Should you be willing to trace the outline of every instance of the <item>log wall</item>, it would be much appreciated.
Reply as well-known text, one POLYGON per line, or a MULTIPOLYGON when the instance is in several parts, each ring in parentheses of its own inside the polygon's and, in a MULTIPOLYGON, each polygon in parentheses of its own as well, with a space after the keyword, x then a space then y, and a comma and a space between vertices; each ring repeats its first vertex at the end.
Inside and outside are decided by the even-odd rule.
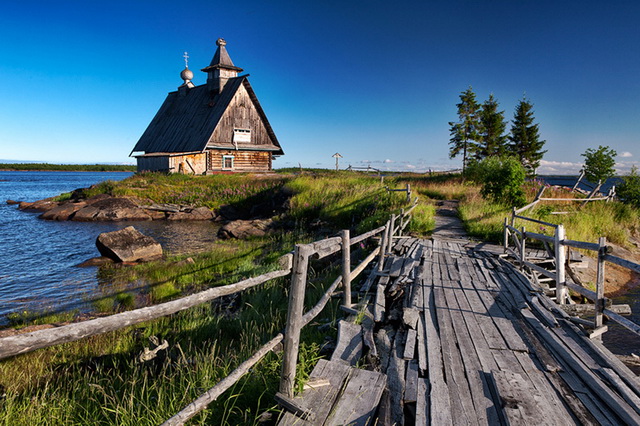
POLYGON ((266 151, 247 151, 225 150, 208 150, 208 171, 234 171, 238 172, 249 171, 270 171, 272 168, 272 162, 271 153, 266 151), (223 168, 223 156, 234 156, 234 165, 233 169, 227 169, 223 168))

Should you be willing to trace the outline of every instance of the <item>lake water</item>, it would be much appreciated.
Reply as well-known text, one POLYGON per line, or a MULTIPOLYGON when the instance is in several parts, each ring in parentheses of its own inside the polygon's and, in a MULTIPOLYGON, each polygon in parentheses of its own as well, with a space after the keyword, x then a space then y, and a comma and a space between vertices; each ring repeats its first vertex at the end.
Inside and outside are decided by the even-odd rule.
POLYGON ((5 200, 33 201, 57 195, 107 180, 121 180, 132 174, 122 172, 0 172, 0 325, 6 324, 6 315, 13 312, 56 311, 62 309, 91 309, 87 301, 109 291, 108 283, 98 283, 96 267, 75 267, 80 263, 99 254, 94 242, 100 233, 118 230, 132 224, 144 234, 155 238, 169 253, 195 252, 205 250, 213 244, 218 227, 214 222, 172 222, 164 221, 142 222, 99 222, 47 221, 39 219, 40 213, 19 211, 16 205, 7 205, 5 200))

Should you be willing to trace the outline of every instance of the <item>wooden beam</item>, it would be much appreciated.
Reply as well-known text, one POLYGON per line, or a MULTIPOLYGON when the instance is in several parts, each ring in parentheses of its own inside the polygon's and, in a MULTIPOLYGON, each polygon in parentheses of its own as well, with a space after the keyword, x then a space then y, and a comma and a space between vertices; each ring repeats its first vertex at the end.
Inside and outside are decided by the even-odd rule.
POLYGON ((294 267, 292 273, 287 320, 285 331, 283 363, 281 379, 279 391, 289 397, 293 397, 300 335, 300 331, 302 327, 302 315, 307 277, 308 263, 309 258, 314 251, 311 245, 296 245, 294 255, 294 267))
POLYGON ((210 403, 214 401, 224 392, 232 386, 258 362, 279 343, 283 340, 283 335, 279 334, 264 345, 253 355, 248 359, 242 363, 230 374, 175 415, 162 424, 162 426, 168 426, 181 425, 207 407, 210 403))
POLYGON ((59 327, 41 330, 0 339, 0 359, 63 343, 79 340, 84 338, 120 329, 132 325, 166 316, 230 294, 236 293, 263 283, 272 279, 288 275, 291 270, 278 270, 222 287, 215 287, 186 297, 156 305, 116 314, 109 316, 71 324, 59 327))

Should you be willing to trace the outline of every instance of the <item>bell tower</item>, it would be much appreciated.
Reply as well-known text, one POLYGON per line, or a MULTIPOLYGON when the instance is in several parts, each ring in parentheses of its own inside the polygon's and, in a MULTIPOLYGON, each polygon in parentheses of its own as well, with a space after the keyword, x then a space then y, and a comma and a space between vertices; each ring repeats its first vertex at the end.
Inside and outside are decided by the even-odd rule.
POLYGON ((213 94, 220 94, 229 78, 237 77, 238 73, 243 71, 243 69, 235 66, 232 61, 226 49, 226 41, 220 37, 216 42, 217 49, 209 66, 200 70, 208 74, 207 83, 209 90, 213 94))

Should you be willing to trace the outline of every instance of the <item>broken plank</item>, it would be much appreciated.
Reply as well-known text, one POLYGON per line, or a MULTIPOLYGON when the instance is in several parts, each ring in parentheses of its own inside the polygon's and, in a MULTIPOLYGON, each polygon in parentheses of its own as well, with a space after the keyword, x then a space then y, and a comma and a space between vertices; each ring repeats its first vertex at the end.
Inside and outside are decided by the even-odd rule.
POLYGON ((301 426, 307 426, 323 424, 329 414, 338 395, 349 372, 350 367, 343 363, 338 363, 320 359, 310 375, 310 380, 319 379, 328 380, 331 385, 312 388, 306 390, 300 395, 294 398, 295 403, 301 407, 310 409, 312 418, 305 420, 298 417, 291 413, 285 413, 277 425, 284 426, 294 425, 301 426))
POLYGON ((418 364, 417 360, 411 360, 407 365, 405 382, 404 403, 416 402, 418 398, 418 387, 419 371, 418 364))
POLYGON ((348 425, 363 426, 370 424, 377 409, 380 398, 385 387, 386 375, 377 372, 353 368, 348 378, 343 391, 335 405, 332 413, 329 418, 324 424, 328 426, 348 425))
POLYGON ((331 361, 338 361, 345 362, 350 365, 355 365, 361 357, 363 352, 363 344, 362 327, 358 325, 341 320, 338 325, 338 342, 336 348, 332 354, 331 361))
POLYGON ((417 334, 416 330, 412 329, 408 329, 406 336, 406 341, 403 354, 403 358, 406 360, 414 359, 415 349, 417 334))

